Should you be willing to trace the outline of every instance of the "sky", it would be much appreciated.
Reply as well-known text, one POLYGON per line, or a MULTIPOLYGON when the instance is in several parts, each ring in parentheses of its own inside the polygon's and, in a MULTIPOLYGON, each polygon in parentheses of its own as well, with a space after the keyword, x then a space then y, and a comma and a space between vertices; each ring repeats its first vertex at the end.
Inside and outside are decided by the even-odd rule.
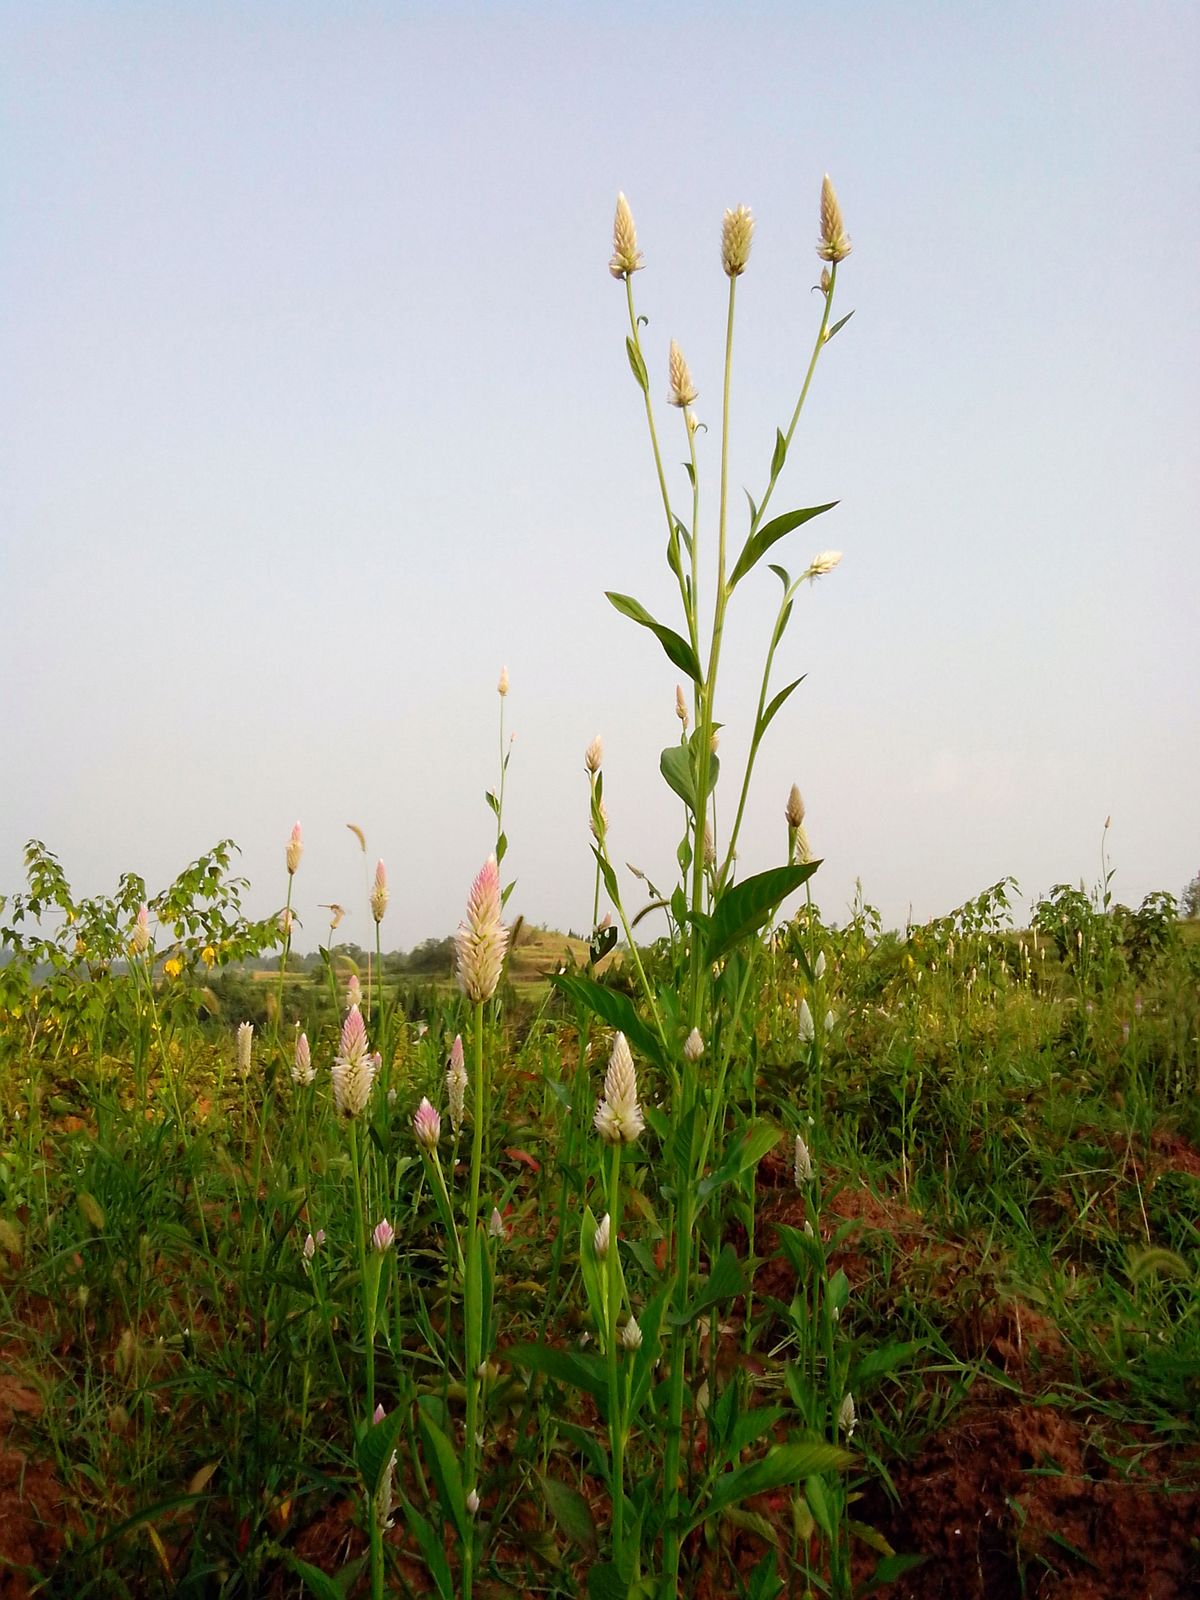
MULTIPOLYGON (((718 254, 724 208, 749 204, 757 232, 738 296, 731 395, 729 529, 736 549, 799 390, 820 316, 817 210, 822 173, 832 174, 855 249, 839 271, 837 313, 856 316, 824 351, 773 509, 839 503, 775 549, 794 573, 825 548, 845 552, 837 570, 800 594, 775 683, 805 675, 761 750, 738 855, 743 873, 782 861, 789 785, 803 790, 823 914, 844 921, 857 882, 891 927, 941 914, 1008 874, 1028 896, 1100 875, 1103 824, 1119 899, 1181 888, 1200 867, 1200 472, 1200 173, 1195 85, 1200 8, 1156 3, 622 4, 81 4, 0 2, 0 892, 21 888, 24 841, 45 840, 80 893, 108 892, 131 869, 155 892, 221 837, 238 842, 253 915, 283 904, 287 834, 298 817, 308 846, 295 886, 302 949, 324 938, 327 901, 349 907, 344 936, 368 943, 364 874, 382 856, 392 885, 385 948, 452 932, 494 836, 500 667, 508 666, 506 814, 513 911, 551 927, 585 929, 593 900, 584 747, 601 732, 612 856, 670 884, 681 809, 658 775, 658 751, 677 739, 674 666, 603 598, 618 589, 681 627, 643 406, 626 359, 624 287, 607 273, 616 191, 629 195, 646 264, 633 280, 669 484, 684 507, 682 419, 666 403, 668 340, 681 342, 699 390, 702 564, 713 586, 727 281, 718 254)), ((716 700, 722 735, 717 833, 729 826, 778 590, 765 565, 739 586, 730 608, 716 700)), ((631 912, 642 888, 621 870, 631 912)))

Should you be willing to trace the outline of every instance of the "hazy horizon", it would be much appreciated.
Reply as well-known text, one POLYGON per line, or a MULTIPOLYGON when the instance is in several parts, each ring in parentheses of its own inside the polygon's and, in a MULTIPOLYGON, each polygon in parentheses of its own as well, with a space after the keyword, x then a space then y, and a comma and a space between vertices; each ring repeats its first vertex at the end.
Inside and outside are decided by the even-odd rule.
MULTIPOLYGON (((0 894, 21 889, 25 840, 44 839, 79 893, 109 892, 128 869, 157 891, 221 837, 237 840, 254 916, 283 905, 286 836, 298 817, 308 845, 296 882, 297 948, 316 949, 334 900, 349 908, 338 935, 373 945, 363 874, 384 858, 392 886, 385 949, 451 933, 495 833, 483 792, 497 782, 497 674, 508 666, 510 912, 564 930, 590 923, 593 875, 583 750, 601 732, 612 855, 670 886, 681 809, 658 775, 658 750, 677 739, 674 667, 603 595, 619 589, 679 626, 641 400, 626 363, 624 289, 607 274, 614 196, 629 195, 647 268, 634 279, 667 473, 681 490, 679 415, 665 405, 667 340, 679 338, 699 387, 706 538, 713 539, 726 284, 717 251, 723 209, 750 204, 758 230, 737 299, 730 510, 735 549, 795 399, 818 322, 817 200, 823 171, 834 177, 855 249, 840 272, 837 312, 856 315, 825 352, 773 509, 840 502, 777 548, 793 573, 826 547, 845 552, 840 568, 800 595, 775 682, 808 675, 767 734, 739 854, 745 872, 782 860, 788 787, 804 791, 822 911, 843 923, 857 878, 890 927, 944 913, 1009 873, 1028 896, 1099 875, 1104 819, 1118 900, 1181 889, 1200 867, 1198 469, 1200 421, 1198 10, 1183 4, 804 7, 284 4, 192 8, 66 4, 0 3, 2 142, 0 541, 6 768, 0 800, 0 894)), ((764 568, 738 588, 722 659, 720 827, 728 826, 777 590, 764 568)))

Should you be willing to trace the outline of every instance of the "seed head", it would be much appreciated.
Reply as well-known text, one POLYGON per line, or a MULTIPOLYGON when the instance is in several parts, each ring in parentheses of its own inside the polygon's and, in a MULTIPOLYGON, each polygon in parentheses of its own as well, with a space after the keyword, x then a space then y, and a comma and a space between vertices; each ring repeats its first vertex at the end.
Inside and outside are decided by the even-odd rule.
POLYGON ((725 210, 722 231, 722 264, 726 275, 732 278, 740 275, 745 271, 750 252, 754 223, 750 209, 740 204, 735 210, 725 210))
POLYGON ((603 754, 603 745, 601 737, 598 733, 589 744, 585 752, 585 770, 590 774, 594 775, 599 771, 602 764, 603 754))
POLYGON ((390 1248, 395 1241, 395 1232, 391 1223, 385 1218, 376 1225, 372 1233, 372 1241, 375 1251, 383 1252, 390 1248))
POLYGON ((615 1036, 604 1084, 604 1093, 598 1105, 594 1120, 595 1129, 607 1143, 632 1143, 644 1129, 644 1121, 638 1101, 635 1066, 623 1033, 618 1032, 615 1036))
POLYGON ((798 829, 803 825, 805 814, 805 808, 801 793, 797 785, 793 784, 790 791, 785 809, 785 816, 789 828, 798 829))
POLYGON ((497 685, 497 692, 502 698, 507 696, 509 689, 509 676, 506 664, 501 669, 497 685))
POLYGON ((669 403, 681 408, 687 407, 693 404, 698 396, 688 365, 679 346, 675 340, 671 340, 669 350, 669 403))
POLYGON ((381 1475, 372 1500, 372 1510, 376 1526, 382 1531, 386 1531, 391 1525, 391 1514, 393 1507, 393 1477, 397 1462, 397 1453, 393 1450, 381 1475))
POLYGON ((382 922, 389 900, 385 863, 381 859, 377 863, 372 891, 370 897, 370 903, 373 917, 377 925, 382 922))
POLYGON ((286 848, 286 862, 288 874, 293 876, 298 868, 303 852, 303 842, 301 825, 298 820, 292 828, 286 848))
POLYGON ((609 264, 610 273, 617 279, 627 279, 631 273, 642 268, 644 264, 643 258, 637 247, 636 227, 628 202, 623 192, 618 194, 613 229, 613 255, 609 264))
POLYGON ((465 1096, 469 1080, 465 1066, 464 1053, 461 1035, 457 1035, 453 1043, 446 1074, 449 1114, 454 1135, 459 1133, 465 1112, 465 1096))
POLYGON ((820 205, 820 222, 821 236, 816 250, 820 258, 831 263, 838 263, 851 253, 852 245, 846 233, 839 201, 829 176, 825 174, 822 185, 820 205))
POLYGON ((455 934, 457 978, 461 989, 472 1002, 481 1003, 491 999, 498 984, 507 945, 508 934, 501 921, 501 895, 498 864, 493 853, 474 881, 468 900, 467 917, 455 934))
POLYGON ((296 1040, 292 1073, 293 1080, 299 1085, 306 1086, 312 1083, 315 1077, 315 1069, 312 1064, 310 1046, 305 1033, 300 1033, 296 1040))
POLYGON ((423 1098, 413 1118, 413 1129, 418 1142, 422 1147, 431 1152, 436 1149, 440 1137, 441 1125, 440 1115, 427 1098, 423 1098))
POLYGON ((805 1184, 812 1181, 814 1173, 810 1152, 803 1138, 798 1134, 795 1139, 794 1160, 794 1179, 797 1187, 801 1187, 805 1184))
POLYGON ((239 1026, 237 1033, 237 1069, 240 1076, 245 1079, 250 1072, 254 1029, 252 1024, 248 1021, 243 1021, 239 1026))
POLYGON ((684 1046, 683 1053, 688 1062, 694 1063, 700 1059, 704 1052, 705 1045, 698 1028, 693 1028, 689 1034, 684 1046))

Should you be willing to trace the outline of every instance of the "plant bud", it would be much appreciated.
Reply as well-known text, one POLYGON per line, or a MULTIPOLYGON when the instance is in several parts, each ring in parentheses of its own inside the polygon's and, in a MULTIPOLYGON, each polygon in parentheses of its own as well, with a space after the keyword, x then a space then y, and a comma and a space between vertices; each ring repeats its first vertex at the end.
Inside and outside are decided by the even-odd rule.
POLYGON ((385 865, 383 861, 379 860, 376 867, 374 882, 370 897, 370 903, 373 917, 377 925, 382 922, 389 900, 389 895, 385 865))
POLYGON ((506 697, 509 691, 509 676, 507 666, 502 666, 497 685, 497 692, 502 697, 506 697))
POLYGON ((800 792, 797 785, 793 784, 790 791, 785 809, 785 817, 789 828, 798 829, 802 826, 805 816, 805 806, 800 792))
POLYGON ((298 868, 303 852, 303 842, 301 825, 298 820, 293 827, 286 848, 286 862, 288 874, 293 876, 298 868))
POLYGON ((693 1028, 689 1034, 683 1049, 684 1056, 690 1063, 694 1063, 700 1059, 704 1052, 704 1042, 698 1028, 693 1028))
POLYGON ((686 732, 689 724, 689 713, 682 687, 677 684, 676 691, 676 714, 686 732))

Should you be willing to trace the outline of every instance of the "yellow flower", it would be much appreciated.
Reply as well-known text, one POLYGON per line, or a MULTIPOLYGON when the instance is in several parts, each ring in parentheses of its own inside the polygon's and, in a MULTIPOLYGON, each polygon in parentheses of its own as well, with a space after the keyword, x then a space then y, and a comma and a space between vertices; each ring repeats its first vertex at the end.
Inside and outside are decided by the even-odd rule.
POLYGON ((182 962, 177 958, 173 957, 165 962, 164 967, 164 972, 167 977, 172 978, 178 977, 182 971, 182 962))
POLYGON ((207 968, 211 968, 215 963, 217 958, 215 949, 210 945, 206 945, 201 952, 201 958, 207 968))

